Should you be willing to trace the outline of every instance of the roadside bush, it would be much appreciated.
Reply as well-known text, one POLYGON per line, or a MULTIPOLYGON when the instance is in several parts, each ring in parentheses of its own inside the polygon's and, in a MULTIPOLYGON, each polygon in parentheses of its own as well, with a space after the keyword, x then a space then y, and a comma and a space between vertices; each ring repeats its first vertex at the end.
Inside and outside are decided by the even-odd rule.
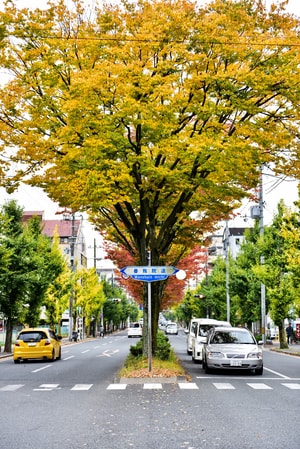
POLYGON ((134 357, 138 357, 142 356, 143 350, 142 339, 138 341, 138 343, 134 346, 130 346, 130 354, 134 357))
MULTIPOLYGON (((163 332, 159 331, 158 330, 157 337, 157 342, 156 351, 154 355, 157 358, 161 360, 167 360, 170 358, 171 350, 171 346, 168 337, 165 336, 163 332)), ((134 357, 138 357, 142 356, 143 351, 143 347, 142 340, 139 340, 137 344, 134 346, 130 346, 130 354, 134 357)))
POLYGON ((158 330, 157 337, 157 344, 155 356, 159 359, 162 360, 167 360, 170 358, 171 350, 171 346, 168 338, 163 332, 159 331, 158 330))

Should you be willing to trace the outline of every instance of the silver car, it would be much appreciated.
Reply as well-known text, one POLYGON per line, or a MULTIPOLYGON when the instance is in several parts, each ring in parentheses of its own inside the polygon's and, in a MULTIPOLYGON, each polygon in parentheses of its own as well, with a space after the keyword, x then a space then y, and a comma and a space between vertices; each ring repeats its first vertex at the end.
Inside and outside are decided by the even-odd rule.
POLYGON ((211 329, 208 335, 206 343, 203 348, 203 367, 207 373, 214 369, 249 370, 253 370, 255 374, 262 375, 263 371, 263 355, 261 346, 264 342, 260 341, 258 343, 252 333, 247 328, 233 327, 216 327, 211 329))

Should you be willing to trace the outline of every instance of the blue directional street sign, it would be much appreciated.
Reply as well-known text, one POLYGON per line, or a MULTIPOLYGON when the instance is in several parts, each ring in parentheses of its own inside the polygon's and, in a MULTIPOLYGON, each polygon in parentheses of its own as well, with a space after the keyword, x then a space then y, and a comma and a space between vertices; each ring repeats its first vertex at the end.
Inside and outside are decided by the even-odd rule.
POLYGON ((176 274, 179 270, 177 268, 170 266, 127 266, 120 270, 124 277, 130 277, 135 280, 139 281, 150 282, 166 280, 168 276, 176 274))

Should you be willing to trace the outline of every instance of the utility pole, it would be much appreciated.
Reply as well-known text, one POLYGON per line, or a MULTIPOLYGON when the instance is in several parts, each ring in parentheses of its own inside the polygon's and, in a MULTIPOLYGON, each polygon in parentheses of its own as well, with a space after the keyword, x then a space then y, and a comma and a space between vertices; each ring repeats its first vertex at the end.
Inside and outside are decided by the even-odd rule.
MULTIPOLYGON (((148 371, 151 372, 152 370, 152 316, 151 318, 152 310, 152 303, 151 305, 152 297, 151 286, 151 282, 148 282, 148 311, 148 371)), ((148 266, 150 267, 151 265, 151 250, 147 251, 148 266)))
MULTIPOLYGON (((260 236, 264 236, 264 216, 263 209, 264 205, 263 198, 263 164, 260 168, 260 177, 259 200, 259 214, 260 236)), ((261 327, 262 339, 265 346, 266 343, 266 313, 265 290, 265 284, 261 282, 261 327)), ((264 263, 264 258, 263 254, 260 258, 260 264, 263 265, 264 263)))
POLYGON ((229 233, 228 220, 226 220, 225 233, 225 248, 226 268, 226 301, 227 317, 227 321, 230 322, 230 302, 229 283, 229 233))
MULTIPOLYGON (((70 265, 72 273, 73 274, 75 267, 74 254, 75 256, 75 213, 72 213, 71 225, 71 229, 70 250, 70 265)), ((69 341, 72 341, 73 323, 73 302, 74 290, 72 287, 70 295, 69 310, 69 341)))

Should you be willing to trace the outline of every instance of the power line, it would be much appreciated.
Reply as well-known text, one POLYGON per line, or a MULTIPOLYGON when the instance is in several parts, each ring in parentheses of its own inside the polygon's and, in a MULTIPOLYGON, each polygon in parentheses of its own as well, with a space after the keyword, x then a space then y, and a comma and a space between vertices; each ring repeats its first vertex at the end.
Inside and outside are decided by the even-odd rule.
MULTIPOLYGON (((119 36, 88 36, 90 37, 82 36, 67 36, 49 35, 45 34, 40 36, 11 33, 8 33, 7 36, 23 39, 32 39, 30 40, 39 39, 59 40, 72 41, 93 41, 124 42, 158 43, 162 42, 166 45, 171 44, 181 44, 190 45, 191 43, 205 45, 245 46, 274 47, 300 47, 300 43, 294 42, 269 42, 265 40, 263 41, 235 41, 227 40, 223 41, 219 40, 195 40, 197 39, 181 40, 167 40, 163 37, 162 39, 148 38, 139 38, 119 36)), ((36 29, 35 27, 34 32, 43 32, 43 29, 36 29)), ((253 40, 253 36, 246 36, 245 39, 249 38, 253 40)))

